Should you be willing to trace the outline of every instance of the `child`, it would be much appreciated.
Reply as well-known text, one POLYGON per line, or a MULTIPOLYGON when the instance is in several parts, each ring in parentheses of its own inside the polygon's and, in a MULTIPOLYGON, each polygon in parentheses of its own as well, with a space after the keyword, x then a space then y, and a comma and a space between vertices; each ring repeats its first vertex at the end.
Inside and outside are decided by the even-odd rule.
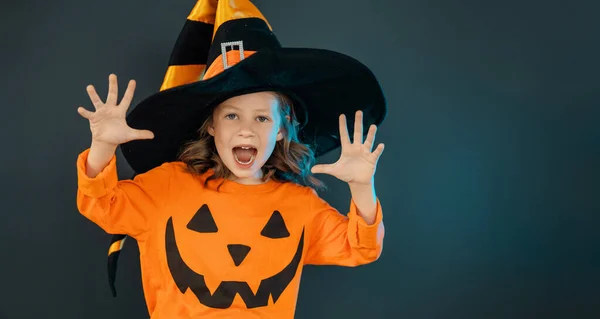
POLYGON ((77 204, 80 212, 108 233, 136 238, 139 246, 144 291, 150 318, 293 318, 302 268, 304 264, 355 266, 374 262, 381 254, 384 232, 381 207, 374 188, 374 172, 384 144, 373 149, 376 127, 385 118, 385 101, 377 81, 366 67, 345 55, 325 50, 282 48, 261 13, 247 0, 214 1, 200 0, 190 14, 175 46, 161 91, 142 102, 126 117, 136 84, 131 80, 121 101, 117 103, 117 78, 110 74, 108 98, 103 103, 92 86, 87 87, 95 112, 78 107, 79 114, 89 120, 92 137, 91 147, 81 153, 77 160, 78 185, 77 204), (352 197, 348 217, 342 215, 318 196, 314 189, 322 185, 312 174, 330 174, 348 183, 352 197), (138 175, 132 180, 117 180, 115 152, 120 145, 128 162, 138 175), (340 159, 335 164, 313 165, 314 158, 341 145, 340 159), (344 113, 355 115, 351 140, 344 113), (363 132, 363 122, 371 123, 368 132, 363 132))

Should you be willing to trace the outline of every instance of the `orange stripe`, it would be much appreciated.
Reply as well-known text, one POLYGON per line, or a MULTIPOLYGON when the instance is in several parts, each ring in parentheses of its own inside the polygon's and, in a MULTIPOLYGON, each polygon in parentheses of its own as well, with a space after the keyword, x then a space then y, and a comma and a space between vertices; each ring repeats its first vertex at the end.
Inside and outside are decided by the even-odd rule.
POLYGON ((186 84, 198 81, 201 77, 202 73, 205 69, 205 65, 173 65, 168 68, 161 86, 160 91, 171 88, 177 86, 186 84))
POLYGON ((218 3, 218 0, 198 0, 198 1, 192 10, 187 18, 188 20, 203 22, 209 24, 215 24, 215 19, 216 11, 218 3))
MULTIPOLYGON (((207 70, 202 80, 206 80, 219 74, 224 71, 224 67, 223 62, 222 55, 219 55, 213 62, 207 70)), ((230 67, 240 62, 240 50, 232 50, 227 52, 226 57, 227 55, 227 63, 229 67, 230 67)), ((247 58, 255 53, 257 51, 250 51, 244 50, 244 58, 247 58)))
POLYGON ((265 21, 269 27, 271 31, 273 30, 266 19, 257 7, 248 0, 223 0, 219 2, 216 14, 215 28, 214 29, 213 39, 219 27, 224 23, 230 20, 246 18, 259 18, 265 21))
POLYGON ((125 239, 124 239, 117 241, 110 245, 108 254, 109 256, 113 253, 121 250, 122 246, 122 244, 125 239))

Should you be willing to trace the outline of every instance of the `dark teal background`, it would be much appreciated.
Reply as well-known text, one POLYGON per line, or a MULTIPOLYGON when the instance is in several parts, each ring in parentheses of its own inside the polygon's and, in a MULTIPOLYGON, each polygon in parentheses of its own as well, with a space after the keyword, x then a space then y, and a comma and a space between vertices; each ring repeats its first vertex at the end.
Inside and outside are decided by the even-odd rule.
MULTIPOLYGON (((360 268, 306 267, 297 308, 297 318, 405 318, 410 319, 453 318, 600 318, 600 62, 600 6, 597 1, 493 1, 339 0, 269 1, 256 1, 285 46, 311 46, 343 51, 368 64, 378 76, 389 100, 389 116, 378 133, 378 140, 387 144, 376 175, 377 192, 383 204, 387 234, 381 260, 360 268)), ((121 80, 121 93, 130 77, 138 81, 135 103, 159 89, 173 44, 195 0, 21 1, 0 3, 2 156, 1 263, 0 318, 147 318, 140 283, 136 243, 128 242, 121 259, 117 281, 120 297, 111 298, 105 270, 108 236, 78 213, 75 204, 76 182, 75 159, 90 144, 89 124, 75 112, 78 105, 92 109, 84 86, 94 84, 104 96, 109 72, 115 72, 121 80)), ((349 191, 343 183, 325 178, 331 189, 322 195, 343 212, 349 207, 349 191)), ((131 170, 119 155, 119 176, 129 178, 131 170)), ((326 162, 335 161, 337 153, 319 160, 326 162)))

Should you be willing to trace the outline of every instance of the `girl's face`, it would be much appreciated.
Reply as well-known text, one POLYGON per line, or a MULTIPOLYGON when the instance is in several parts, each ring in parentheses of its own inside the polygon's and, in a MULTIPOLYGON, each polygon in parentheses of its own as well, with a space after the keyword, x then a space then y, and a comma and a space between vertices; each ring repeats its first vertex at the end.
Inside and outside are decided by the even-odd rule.
POLYGON ((213 136, 218 154, 222 161, 235 176, 236 181, 243 184, 254 184, 261 183, 262 173, 262 167, 271 155, 277 142, 284 137, 280 130, 281 122, 280 107, 276 95, 271 92, 259 92, 233 97, 219 104, 213 113, 213 123, 208 129, 208 133, 213 136))

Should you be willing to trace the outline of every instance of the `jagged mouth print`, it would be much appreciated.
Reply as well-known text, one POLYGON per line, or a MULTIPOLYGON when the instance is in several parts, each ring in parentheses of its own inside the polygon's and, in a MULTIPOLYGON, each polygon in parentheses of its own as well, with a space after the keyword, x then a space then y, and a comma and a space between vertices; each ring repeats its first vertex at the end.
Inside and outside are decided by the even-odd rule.
POLYGON ((173 226, 172 217, 168 220, 166 227, 165 241, 167 256, 167 263, 175 283, 183 294, 189 288, 195 295, 201 304, 213 308, 226 309, 232 305, 235 295, 238 293, 248 308, 254 308, 268 306, 269 296, 272 296, 273 302, 276 302, 295 276, 301 260, 304 242, 304 230, 303 230, 294 256, 290 262, 280 272, 266 279, 262 279, 255 295, 247 282, 235 281, 222 281, 213 294, 210 293, 203 275, 195 272, 184 262, 181 256, 177 245, 173 226))

